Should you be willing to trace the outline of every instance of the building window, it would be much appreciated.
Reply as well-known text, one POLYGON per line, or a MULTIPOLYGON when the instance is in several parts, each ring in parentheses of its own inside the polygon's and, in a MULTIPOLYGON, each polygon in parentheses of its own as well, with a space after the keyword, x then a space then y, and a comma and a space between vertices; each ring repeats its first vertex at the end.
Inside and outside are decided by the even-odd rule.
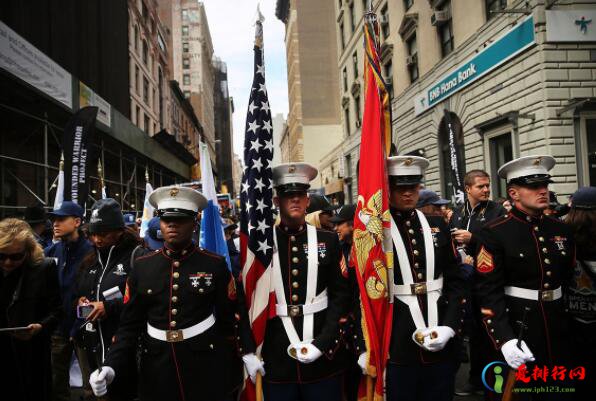
POLYGON ((188 36, 189 34, 189 27, 185 25, 183 26, 182 27, 182 36, 188 36))
POLYGON ((149 83, 148 79, 144 76, 143 77, 143 99, 145 103, 145 104, 149 105, 149 83))
POLYGON ((359 73, 358 63, 358 59, 357 52, 354 52, 352 56, 353 65, 354 77, 355 80, 358 79, 359 73))
POLYGON ((453 51, 454 47, 453 26, 453 22, 451 16, 451 9, 450 2, 447 2, 441 10, 435 14, 440 43, 441 43, 441 51, 442 57, 446 57, 448 55, 453 51), (443 20, 439 21, 438 19, 440 14, 443 20))
MULTIPOLYGON (((454 181, 452 171, 452 161, 449 143, 449 131, 446 117, 443 117, 439 124, 438 139, 441 158, 442 182, 442 192, 446 198, 455 201, 454 181)), ((460 175, 460 179, 463 185, 463 178, 465 166, 465 153, 463 127, 459 118, 455 113, 451 112, 449 114, 450 123, 453 130, 458 162, 458 168, 460 175)))
POLYGON ((138 44, 139 38, 139 30, 138 25, 135 25, 134 28, 134 46, 135 52, 139 53, 138 52, 139 48, 138 44))
POLYGON ((384 70, 383 75, 384 73, 384 78, 386 86, 386 88, 391 98, 394 94, 393 89, 393 75, 392 62, 390 58, 383 66, 384 70))
POLYGON ((144 40, 143 39, 142 50, 142 59, 144 64, 147 65, 148 61, 148 46, 146 41, 144 40))
POLYGON ((189 85, 191 84, 190 75, 191 74, 183 74, 183 84, 185 85, 189 85))
POLYGON ((489 172, 491 180, 491 188, 494 199, 507 197, 506 185, 505 180, 501 180, 498 176, 498 169, 504 164, 514 159, 511 129, 510 127, 504 127, 484 134, 485 144, 485 152, 489 172))
POLYGON ((348 15, 351 29, 351 33, 352 35, 355 30, 354 13, 354 6, 352 2, 349 7, 349 11, 348 15))
POLYGON ((388 5, 386 4, 382 9, 380 13, 380 23, 381 29, 383 36, 384 39, 387 39, 390 34, 390 27, 389 20, 388 5))
POLYGON ((505 9, 507 5, 507 0, 485 0, 486 17, 487 21, 494 17, 498 15, 498 14, 493 13, 490 11, 496 11, 505 9))
POLYGON ((358 94, 354 95, 354 106, 355 118, 357 127, 359 126, 362 120, 361 119, 361 111, 360 100, 360 96, 361 95, 358 94))
POLYGON ((139 68, 136 64, 135 66, 135 75, 134 84, 136 93, 140 95, 141 94, 140 87, 140 78, 139 80, 140 72, 139 68))
POLYGON ((190 59, 188 58, 183 58, 183 69, 189 69, 190 67, 190 59))
POLYGON ((149 136, 150 132, 150 126, 149 115, 148 117, 145 113, 144 118, 144 130, 149 136))
POLYGON ((137 127, 140 127, 141 119, 141 110, 139 106, 136 106, 135 121, 135 125, 137 125, 137 127))
POLYGON ((346 105, 344 108, 344 124, 346 137, 349 137, 351 133, 350 114, 349 105, 346 105))
POLYGON ((418 66, 417 45, 416 35, 414 33, 406 42, 408 54, 407 61, 407 65, 411 83, 415 82, 419 76, 418 66))
POLYGON ((348 82, 347 67, 344 67, 342 74, 343 82, 343 89, 345 93, 348 89, 348 82))
POLYGON ((339 32, 340 36, 340 40, 342 51, 345 47, 345 41, 344 30, 344 26, 343 22, 341 24, 340 22, 339 32))
POLYGON ((345 164, 346 178, 350 178, 347 182, 347 196, 348 204, 352 204, 352 199, 353 199, 352 195, 353 185, 352 162, 352 159, 350 154, 349 154, 345 156, 345 164))
POLYGON ((189 47, 189 42, 183 42, 182 44, 182 48, 184 53, 188 53, 190 49, 189 50, 190 45, 189 47))
POLYGON ((580 130, 581 135, 580 144, 581 153, 578 157, 582 167, 578 178, 582 179, 577 183, 582 186, 596 186, 596 115, 592 113, 585 115, 582 113, 580 120, 581 125, 580 130))
POLYGON ((413 5, 414 1, 415 0, 404 0, 404 6, 406 11, 413 5))
POLYGON ((184 9, 182 11, 182 19, 183 21, 187 21, 188 19, 188 10, 184 9))
POLYGON ((182 93, 184 93, 185 98, 189 98, 190 96, 190 91, 188 90, 186 90, 182 93))

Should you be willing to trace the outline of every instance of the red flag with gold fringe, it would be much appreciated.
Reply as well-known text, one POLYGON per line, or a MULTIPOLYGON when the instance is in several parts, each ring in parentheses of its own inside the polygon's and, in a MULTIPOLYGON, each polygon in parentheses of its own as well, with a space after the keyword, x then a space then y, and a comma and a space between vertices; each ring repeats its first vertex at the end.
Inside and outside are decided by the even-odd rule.
MULTIPOLYGON (((384 400, 384 373, 388 352, 392 321, 392 313, 391 284, 393 280, 393 251, 390 232, 390 221, 388 183, 386 168, 386 159, 390 149, 391 142, 390 99, 380 72, 378 33, 378 26, 375 13, 370 12, 365 16, 364 31, 366 56, 364 72, 365 88, 365 101, 360 150, 359 177, 367 177, 358 181, 358 201, 354 221, 354 236, 353 253, 361 296, 362 328, 369 356, 369 376, 376 377, 372 399, 379 401, 384 400)), ((359 391, 359 399, 366 399, 366 388, 363 381, 359 391)))

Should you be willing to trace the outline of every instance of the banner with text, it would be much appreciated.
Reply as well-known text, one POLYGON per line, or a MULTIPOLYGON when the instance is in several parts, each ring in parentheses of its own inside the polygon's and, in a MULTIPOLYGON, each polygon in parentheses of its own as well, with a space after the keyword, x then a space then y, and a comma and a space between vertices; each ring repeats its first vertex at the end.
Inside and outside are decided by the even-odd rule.
POLYGON ((0 67, 54 99, 72 109, 72 77, 68 72, 2 22, 0 20, 0 67))
POLYGON ((429 87, 414 99, 415 116, 421 114, 483 76, 502 64, 509 60, 535 43, 533 17, 530 16, 520 22, 512 29, 467 61, 429 87))
POLYGON ((89 184, 88 180, 89 170, 88 168, 93 159, 93 143, 95 132, 95 125, 98 109, 97 107, 84 107, 74 114, 65 127, 63 141, 64 163, 64 172, 65 176, 64 185, 64 200, 70 200, 76 202, 84 208, 88 196, 89 184))

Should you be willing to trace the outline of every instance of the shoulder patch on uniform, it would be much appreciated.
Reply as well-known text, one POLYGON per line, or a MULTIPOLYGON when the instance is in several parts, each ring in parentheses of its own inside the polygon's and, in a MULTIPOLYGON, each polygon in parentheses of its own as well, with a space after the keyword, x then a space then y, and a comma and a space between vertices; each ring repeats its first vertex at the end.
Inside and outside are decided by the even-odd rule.
POLYGON ((494 260, 493 256, 483 245, 477 255, 476 262, 476 270, 481 273, 488 273, 494 270, 494 260))
POLYGON ((123 303, 126 304, 129 302, 130 298, 130 291, 129 287, 128 280, 126 282, 125 291, 123 299, 123 303))

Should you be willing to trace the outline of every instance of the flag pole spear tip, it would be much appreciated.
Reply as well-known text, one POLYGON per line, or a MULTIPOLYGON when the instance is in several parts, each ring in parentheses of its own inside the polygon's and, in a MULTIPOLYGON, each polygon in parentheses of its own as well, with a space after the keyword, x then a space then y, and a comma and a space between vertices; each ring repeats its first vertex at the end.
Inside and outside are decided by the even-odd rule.
POLYGON ((63 171, 64 169, 64 155, 62 152, 61 155, 59 165, 59 171, 63 171))
POLYGON ((147 184, 149 181, 149 176, 148 167, 146 167, 145 173, 145 177, 147 184))
POLYGON ((255 23, 256 28, 255 29, 255 46, 262 48, 263 46, 263 30, 262 23, 263 23, 265 19, 263 15, 260 10, 260 2, 257 6, 257 19, 255 23))

